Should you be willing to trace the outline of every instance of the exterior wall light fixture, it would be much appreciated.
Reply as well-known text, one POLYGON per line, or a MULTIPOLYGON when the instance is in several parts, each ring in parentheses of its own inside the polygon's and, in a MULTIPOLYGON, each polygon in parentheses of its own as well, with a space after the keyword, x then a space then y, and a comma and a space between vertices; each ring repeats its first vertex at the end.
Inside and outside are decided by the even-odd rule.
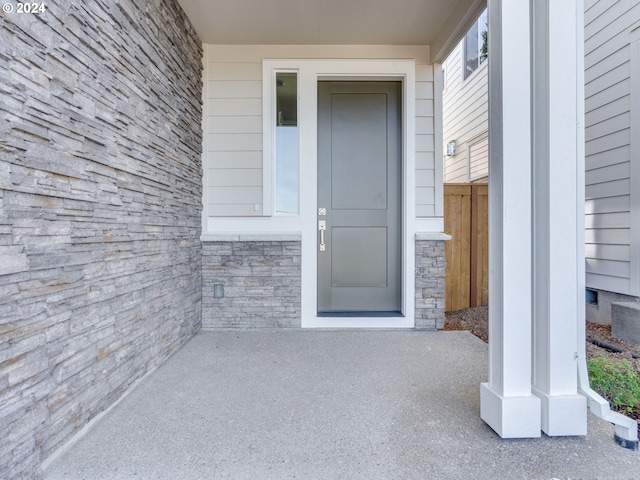
POLYGON ((454 141, 450 141, 452 142, 447 143, 446 148, 446 155, 449 156, 454 156, 456 153, 456 142, 454 141))

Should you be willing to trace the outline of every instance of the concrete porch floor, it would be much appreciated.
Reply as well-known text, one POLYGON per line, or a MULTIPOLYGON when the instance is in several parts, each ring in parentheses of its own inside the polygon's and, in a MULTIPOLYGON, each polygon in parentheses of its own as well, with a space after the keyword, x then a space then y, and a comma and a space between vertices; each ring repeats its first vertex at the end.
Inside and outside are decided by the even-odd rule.
POLYGON ((487 346, 467 332, 258 330, 199 333, 163 365, 147 377, 84 436, 52 462, 45 472, 44 479, 173 479, 451 479, 584 478, 613 479, 640 478, 640 454, 617 446, 613 439, 613 426, 589 415, 589 434, 585 437, 502 440, 479 418, 479 384, 487 379, 487 346))

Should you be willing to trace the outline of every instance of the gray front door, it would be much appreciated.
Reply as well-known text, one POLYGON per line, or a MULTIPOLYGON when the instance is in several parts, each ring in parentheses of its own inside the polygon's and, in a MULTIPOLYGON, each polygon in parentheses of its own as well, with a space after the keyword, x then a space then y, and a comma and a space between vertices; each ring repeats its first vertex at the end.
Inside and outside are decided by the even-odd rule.
POLYGON ((401 309, 401 172, 402 147, 401 138, 401 82, 318 82, 318 313, 328 315, 388 315, 399 314, 401 309))

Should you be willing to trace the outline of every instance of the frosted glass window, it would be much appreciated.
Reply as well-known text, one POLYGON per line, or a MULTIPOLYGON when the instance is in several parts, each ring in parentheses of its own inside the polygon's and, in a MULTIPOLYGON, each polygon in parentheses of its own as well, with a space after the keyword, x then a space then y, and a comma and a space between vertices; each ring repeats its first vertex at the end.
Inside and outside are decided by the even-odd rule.
POLYGON ((299 213, 299 148, 297 119, 298 115, 297 73, 276 73, 276 126, 275 151, 276 155, 275 162, 275 205, 276 213, 295 214, 299 213))

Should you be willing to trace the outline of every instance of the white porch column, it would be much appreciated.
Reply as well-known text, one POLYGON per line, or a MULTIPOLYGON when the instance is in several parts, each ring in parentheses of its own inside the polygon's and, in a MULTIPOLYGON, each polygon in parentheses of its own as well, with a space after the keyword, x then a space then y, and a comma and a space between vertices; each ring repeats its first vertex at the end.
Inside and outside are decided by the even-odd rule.
POLYGON ((489 121, 490 143, 489 234, 490 238, 489 269, 489 382, 481 385, 481 417, 503 438, 538 437, 541 433, 541 400, 532 394, 532 216, 531 193, 532 176, 531 131, 530 0, 489 0, 489 121))
POLYGON ((585 179, 577 173, 584 170, 583 160, 579 158, 580 144, 585 139, 578 131, 584 126, 581 116, 583 99, 579 85, 584 85, 583 62, 583 28, 579 16, 583 15, 582 1, 533 0, 532 4, 533 18, 533 212, 533 273, 534 360, 533 391, 542 401, 542 430, 549 435, 586 435, 587 423, 587 399, 578 392, 577 376, 578 364, 578 328, 584 329, 584 317, 579 318, 579 286, 584 284, 578 277, 581 271, 579 262, 584 262, 584 235, 579 220, 584 214, 584 206, 580 201, 585 179))

